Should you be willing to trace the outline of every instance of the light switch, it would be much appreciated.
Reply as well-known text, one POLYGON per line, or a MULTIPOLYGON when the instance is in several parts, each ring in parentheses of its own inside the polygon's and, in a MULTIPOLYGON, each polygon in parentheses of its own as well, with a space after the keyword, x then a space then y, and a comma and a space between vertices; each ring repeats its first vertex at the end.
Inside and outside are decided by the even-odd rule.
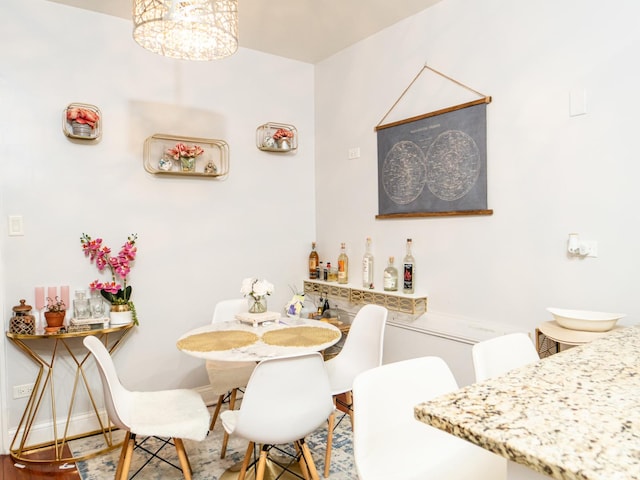
POLYGON ((24 235, 23 226, 23 217, 20 215, 12 215, 8 217, 9 223, 9 236, 20 236, 24 235))

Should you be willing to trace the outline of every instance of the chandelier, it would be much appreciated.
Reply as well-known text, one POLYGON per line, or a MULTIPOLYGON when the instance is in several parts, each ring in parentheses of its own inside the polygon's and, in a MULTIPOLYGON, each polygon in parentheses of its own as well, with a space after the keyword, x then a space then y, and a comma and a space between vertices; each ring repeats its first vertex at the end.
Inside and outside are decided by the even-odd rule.
POLYGON ((220 59, 232 55, 238 48, 238 25, 237 0, 133 0, 133 39, 144 48, 158 54, 173 58, 199 61, 220 59))

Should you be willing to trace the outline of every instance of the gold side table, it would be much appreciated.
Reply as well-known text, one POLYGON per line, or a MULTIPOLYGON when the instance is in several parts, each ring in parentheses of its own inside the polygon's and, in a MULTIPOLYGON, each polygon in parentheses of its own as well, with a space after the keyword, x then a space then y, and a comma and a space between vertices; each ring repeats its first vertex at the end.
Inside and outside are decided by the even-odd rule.
POLYGON ((76 339, 92 335, 97 336, 112 353, 132 329, 133 323, 108 328, 56 334, 20 334, 5 332, 8 339, 34 361, 39 367, 34 383, 33 390, 28 400, 10 447, 10 456, 16 460, 33 463, 74 462, 87 459, 116 448, 121 444, 114 442, 113 433, 115 429, 108 420, 104 422, 100 415, 84 370, 84 366, 91 353, 85 350, 81 355, 74 352, 71 343, 76 339), (54 372, 59 355, 65 355, 65 360, 71 360, 75 366, 75 375, 72 392, 64 424, 63 431, 59 431, 56 404, 54 372), (80 382, 84 384, 94 413, 100 426, 99 430, 73 435, 69 434, 69 425, 80 382), (53 439, 49 442, 29 445, 29 436, 43 402, 49 396, 52 416, 53 439), (104 447, 86 454, 77 455, 69 454, 65 456, 63 449, 71 440, 101 433, 104 441, 104 447), (52 455, 38 455, 39 459, 30 458, 30 453, 50 451, 52 455), (43 349, 32 348, 29 344, 35 342, 44 346, 48 353, 40 353, 43 349))

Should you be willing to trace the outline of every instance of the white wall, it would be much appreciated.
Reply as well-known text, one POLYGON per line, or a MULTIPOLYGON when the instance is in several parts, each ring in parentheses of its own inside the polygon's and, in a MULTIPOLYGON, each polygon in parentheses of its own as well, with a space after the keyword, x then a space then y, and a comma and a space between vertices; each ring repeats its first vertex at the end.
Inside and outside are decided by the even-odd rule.
MULTIPOLYGON (((636 1, 546 0, 531 2, 504 0, 446 0, 316 65, 316 181, 318 248, 322 260, 336 260, 341 242, 346 242, 352 265, 352 276, 358 276, 366 236, 372 236, 376 263, 376 282, 380 285, 387 256, 403 257, 405 238, 412 237, 417 265, 417 289, 429 295, 429 310, 511 325, 531 333, 540 322, 550 319, 549 306, 625 312, 629 324, 640 320, 640 307, 636 301, 638 258, 634 253, 637 247, 640 192, 636 185, 640 172, 636 143, 640 66, 636 60, 640 45, 640 32, 635 25, 640 9, 636 1), (376 126, 426 62, 430 66, 494 99, 488 106, 488 207, 494 210, 493 216, 377 220, 377 173, 376 126), (570 231, 599 242, 599 258, 577 259, 566 256, 566 243, 570 231), (569 93, 577 89, 587 89, 588 114, 569 117, 569 93), (346 154, 351 147, 360 147, 362 158, 348 161, 346 154)), ((386 122, 409 117, 452 105, 430 91, 430 78, 421 76, 409 91, 410 101, 401 101, 386 122)), ((460 88, 464 100, 469 94, 460 88)))
MULTIPOLYGON (((200 386, 208 383, 202 362, 178 351, 174 345, 181 333, 210 322, 214 304, 220 299, 238 296, 242 278, 255 275, 269 279, 277 288, 269 300, 271 308, 280 310, 291 297, 290 284, 301 288, 310 241, 314 240, 315 219, 313 175, 314 143, 313 66, 241 48, 234 56, 221 61, 201 63, 171 60, 141 49, 131 38, 131 22, 41 0, 4 0, 0 5, 0 153, 0 315, 7 330, 12 307, 23 297, 33 306, 35 286, 70 285, 72 289, 85 287, 100 274, 82 254, 79 238, 83 232, 101 238, 117 252, 130 233, 138 233, 138 256, 130 278, 140 325, 115 355, 124 383, 139 389, 200 386), (190 178, 156 178, 143 170, 143 141, 155 132, 226 140, 230 148, 230 176, 222 182, 190 178), (103 112, 103 137, 94 144, 68 140, 62 133, 62 111, 71 102, 95 103, 103 112), (260 152, 255 145, 256 128, 269 121, 295 124, 299 132, 299 147, 295 156, 260 152), (23 215, 25 236, 8 237, 6 216, 23 215)), ((3 420, 9 429, 16 427, 26 399, 12 400, 11 386, 32 382, 37 369, 27 357, 5 339, 0 345, 0 382, 5 390, 3 420)), ((70 377, 55 385, 62 391, 71 389, 70 377)))

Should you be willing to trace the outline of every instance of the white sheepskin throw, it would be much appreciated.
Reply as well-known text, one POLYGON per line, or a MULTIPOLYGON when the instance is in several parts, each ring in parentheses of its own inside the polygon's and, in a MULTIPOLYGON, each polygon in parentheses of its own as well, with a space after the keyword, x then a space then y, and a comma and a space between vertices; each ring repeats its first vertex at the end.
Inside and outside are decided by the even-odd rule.
POLYGON ((200 395, 196 391, 185 389, 175 389, 173 390, 146 392, 132 392, 134 405, 131 411, 131 432, 140 435, 147 436, 170 437, 200 441, 206 437, 208 431, 210 416, 205 404, 200 395))

